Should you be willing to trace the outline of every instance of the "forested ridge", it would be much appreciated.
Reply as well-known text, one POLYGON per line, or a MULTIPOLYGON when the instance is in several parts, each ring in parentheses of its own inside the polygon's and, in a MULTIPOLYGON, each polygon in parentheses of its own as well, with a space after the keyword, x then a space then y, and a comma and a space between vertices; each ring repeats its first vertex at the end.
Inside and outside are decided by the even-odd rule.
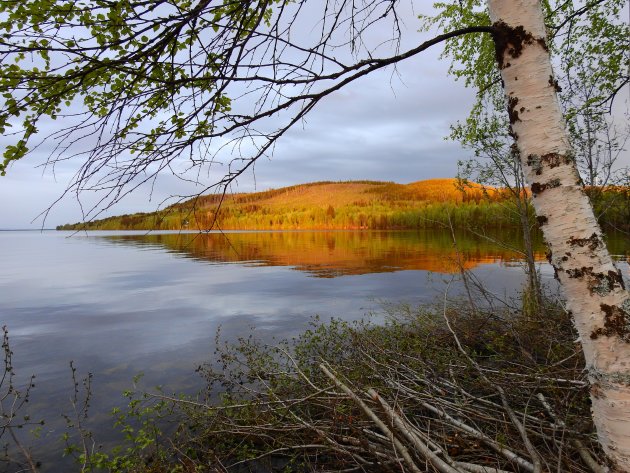
MULTIPOLYGON (((408 229, 436 227, 451 224, 455 226, 514 227, 518 225, 518 216, 511 194, 501 189, 455 179, 432 179, 406 184, 376 181, 322 181, 251 193, 205 195, 176 204, 155 212, 129 214, 58 226, 57 230, 197 230, 220 229, 245 230, 290 229, 408 229)), ((604 227, 623 228, 630 219, 630 190, 624 187, 610 187, 605 189, 591 188, 590 193, 604 227)))

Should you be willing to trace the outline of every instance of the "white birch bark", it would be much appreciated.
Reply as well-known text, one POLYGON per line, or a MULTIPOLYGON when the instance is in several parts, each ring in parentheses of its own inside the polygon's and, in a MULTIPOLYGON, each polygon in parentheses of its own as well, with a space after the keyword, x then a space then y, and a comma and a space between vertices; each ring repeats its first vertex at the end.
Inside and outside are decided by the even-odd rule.
POLYGON ((558 100, 550 59, 545 41, 546 35, 542 11, 538 0, 488 0, 490 15, 497 32, 494 37, 513 131, 520 153, 528 184, 532 190, 534 206, 550 251, 549 259, 555 269, 581 339, 591 387, 592 412, 600 443, 611 461, 613 471, 630 471, 630 296, 605 246, 602 235, 579 177, 558 100))

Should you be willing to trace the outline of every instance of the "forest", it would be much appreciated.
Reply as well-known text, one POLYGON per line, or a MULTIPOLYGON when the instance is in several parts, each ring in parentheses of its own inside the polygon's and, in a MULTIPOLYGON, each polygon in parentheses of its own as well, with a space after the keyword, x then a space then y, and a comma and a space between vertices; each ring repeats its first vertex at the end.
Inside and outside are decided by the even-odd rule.
MULTIPOLYGON (((511 193, 503 189, 456 179, 434 179, 405 184, 373 181, 317 182, 253 193, 214 195, 205 195, 150 213, 139 213, 58 226, 56 230, 303 230, 326 229, 385 229, 398 230, 453 226, 459 228, 512 228, 520 226, 518 209, 511 193)), ((625 186, 591 187, 587 189, 600 223, 607 230, 622 230, 630 227, 630 190, 625 186)), ((528 213, 533 217, 533 210, 530 203, 528 213)))

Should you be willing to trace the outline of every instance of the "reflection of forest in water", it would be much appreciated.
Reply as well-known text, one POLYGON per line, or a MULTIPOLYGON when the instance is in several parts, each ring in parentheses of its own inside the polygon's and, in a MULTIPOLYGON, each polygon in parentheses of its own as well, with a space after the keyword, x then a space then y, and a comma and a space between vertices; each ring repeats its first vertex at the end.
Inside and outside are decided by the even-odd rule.
MULTIPOLYGON (((464 268, 471 269, 480 264, 500 262, 516 262, 523 259, 523 238, 518 231, 482 235, 469 232, 456 232, 454 238, 450 231, 428 230, 423 231, 298 231, 205 233, 201 234, 182 233, 129 235, 119 235, 108 237, 111 242, 137 246, 157 246, 186 257, 213 262, 230 262, 274 266, 293 266, 297 270, 309 272, 318 277, 332 277, 344 275, 407 270, 422 270, 445 273, 458 272, 458 259, 464 268)), ((630 248, 628 237, 620 234, 608 237, 610 251, 624 259, 630 248)), ((541 236, 536 236, 535 241, 536 260, 544 260, 545 250, 541 236)))
MULTIPOLYGON (((213 262, 232 262, 256 265, 281 266, 291 266, 319 277, 331 277, 343 275, 408 270, 423 270, 446 273, 456 272, 458 268, 458 256, 463 267, 468 269, 484 263, 517 261, 522 259, 522 239, 517 232, 485 237, 467 232, 455 233, 455 243, 450 231, 433 231, 293 231, 271 232, 240 232, 197 234, 180 233, 137 235, 119 235, 107 237, 110 242, 136 246, 158 246, 186 257, 213 262)), ((539 238, 536 244, 537 259, 544 259, 544 248, 539 238)))

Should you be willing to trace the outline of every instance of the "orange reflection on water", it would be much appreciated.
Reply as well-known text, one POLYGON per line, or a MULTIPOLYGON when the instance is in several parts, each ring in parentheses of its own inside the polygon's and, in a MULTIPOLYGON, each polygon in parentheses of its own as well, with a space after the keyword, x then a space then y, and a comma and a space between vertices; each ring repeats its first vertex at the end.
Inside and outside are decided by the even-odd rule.
MULTIPOLYGON (((113 237, 126 243, 156 245, 183 256, 205 261, 220 263, 228 262, 268 266, 288 266, 300 271, 305 271, 317 277, 331 277, 406 270, 421 270, 442 273, 455 273, 462 269, 472 269, 479 265, 495 263, 513 264, 523 259, 521 252, 504 249, 485 238, 464 233, 456 235, 456 248, 450 232, 431 231, 417 232, 369 231, 288 231, 284 232, 248 232, 200 234, 174 234, 132 235, 113 237)), ((512 247, 520 247, 516 237, 505 234, 512 247)), ((535 253, 538 260, 544 259, 544 253, 541 248, 535 253)))

